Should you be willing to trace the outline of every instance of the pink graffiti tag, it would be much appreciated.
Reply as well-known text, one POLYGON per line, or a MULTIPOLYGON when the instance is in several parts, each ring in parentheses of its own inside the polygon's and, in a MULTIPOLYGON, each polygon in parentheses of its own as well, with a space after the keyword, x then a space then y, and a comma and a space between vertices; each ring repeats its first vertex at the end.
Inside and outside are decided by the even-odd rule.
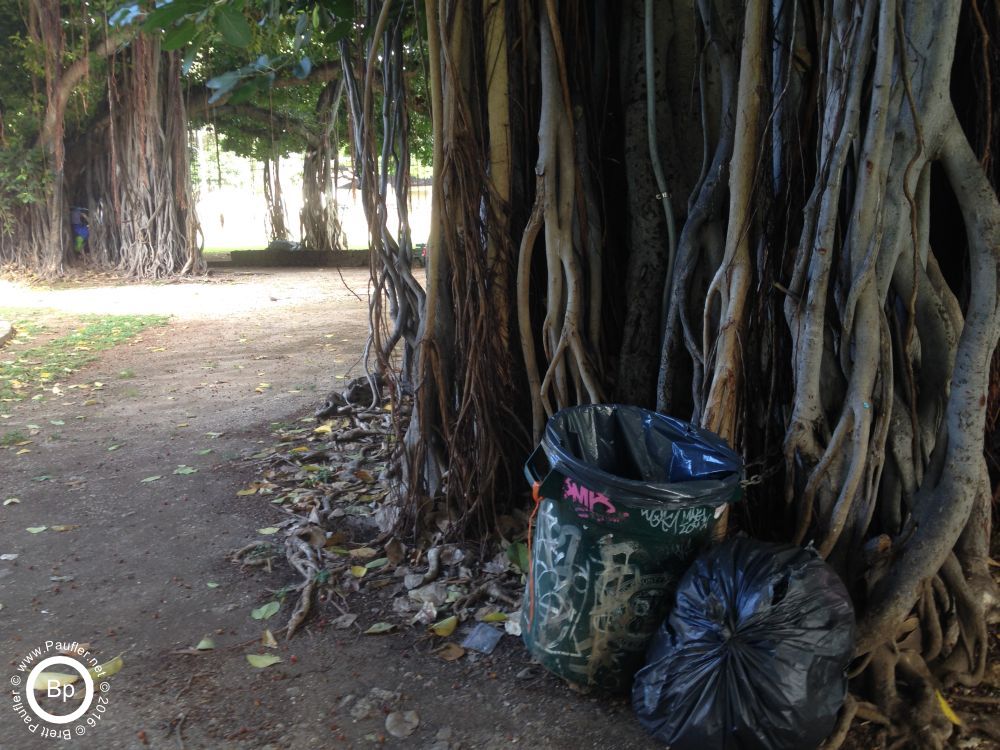
POLYGON ((577 485, 573 480, 567 478, 564 482, 564 498, 573 501, 579 516, 588 517, 595 514, 596 508, 600 507, 602 515, 613 515, 618 513, 616 508, 605 495, 582 486, 577 485))

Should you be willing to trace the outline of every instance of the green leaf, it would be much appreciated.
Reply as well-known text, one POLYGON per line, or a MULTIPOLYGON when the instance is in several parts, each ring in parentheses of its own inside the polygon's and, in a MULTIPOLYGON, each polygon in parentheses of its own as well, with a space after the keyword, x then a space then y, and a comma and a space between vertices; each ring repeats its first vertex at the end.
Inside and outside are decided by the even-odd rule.
POLYGON ((293 74, 296 78, 301 79, 307 78, 312 68, 312 63, 309 57, 303 56, 293 69, 293 74))
MULTIPOLYGON (((228 93, 235 86, 239 83, 242 78, 242 74, 237 71, 229 71, 206 81, 205 87, 214 90, 212 95, 209 100, 209 103, 213 103, 228 93)), ((211 437, 219 437, 222 433, 206 433, 211 437)))
POLYGON ((264 527, 257 530, 259 534, 266 535, 272 535, 278 532, 279 529, 276 527, 264 527))
POLYGON ((31 527, 25 528, 29 533, 36 534, 43 532, 49 527, 46 526, 40 526, 36 527, 31 527))
POLYGON ((378 622, 369 627, 363 634, 383 634, 391 632, 396 628, 395 624, 384 622, 378 622))
POLYGON ((365 568, 372 570, 377 569, 383 567, 388 564, 389 560, 385 557, 371 560, 365 564, 365 568))
POLYGON ((219 588, 220 584, 219 583, 212 581, 206 583, 207 587, 211 589, 219 588))
POLYGON ((332 5, 332 11, 338 19, 347 20, 353 19, 355 9, 354 4, 354 0, 333 0, 332 5))
POLYGON ((150 483, 162 479, 162 475, 152 475, 141 480, 141 483, 150 483))
POLYGON ((216 16, 216 25, 226 42, 234 46, 244 48, 250 45, 252 37, 251 29, 243 14, 237 7, 227 4, 220 7, 216 16))
POLYGON ((196 650, 202 651, 209 650, 213 650, 215 646, 214 640, 206 637, 201 640, 196 646, 196 650))
POLYGON ((142 29, 147 32, 158 29, 164 29, 185 15, 205 5, 204 3, 198 3, 191 0, 175 0, 169 4, 163 5, 149 14, 143 24, 142 29))
POLYGON ((197 451, 197 455, 207 455, 211 453, 213 453, 213 449, 209 448, 208 448, 197 451))
POLYGON ((508 546, 506 553, 508 558, 517 568, 520 573, 527 573, 529 566, 529 556, 527 546, 522 542, 517 542, 508 546))
POLYGON ((231 104, 238 104, 246 102, 252 99, 261 90, 260 79, 249 81, 238 87, 233 93, 228 102, 231 104))
POLYGON ((277 601, 272 601, 252 610, 251 615, 252 618, 258 620, 264 620, 268 619, 277 613, 280 608, 280 603, 277 601))
POLYGON ((181 69, 182 75, 186 76, 194 62, 197 55, 204 43, 207 35, 202 30, 192 42, 186 51, 183 59, 181 69))
POLYGON ((430 630, 435 634, 441 637, 449 637, 455 630, 458 623, 457 617, 453 615, 438 622, 431 626, 430 630))
POLYGON ((180 25, 169 30, 165 35, 161 44, 161 49, 168 51, 178 50, 188 44, 198 32, 198 27, 192 20, 188 20, 180 25))
POLYGON ((246 657, 247 661, 254 667, 259 668, 266 668, 283 661, 281 657, 273 654, 247 654, 246 657))
POLYGON ((173 474, 180 475, 189 475, 198 472, 198 469, 185 465, 179 465, 175 470, 174 468, 173 474))

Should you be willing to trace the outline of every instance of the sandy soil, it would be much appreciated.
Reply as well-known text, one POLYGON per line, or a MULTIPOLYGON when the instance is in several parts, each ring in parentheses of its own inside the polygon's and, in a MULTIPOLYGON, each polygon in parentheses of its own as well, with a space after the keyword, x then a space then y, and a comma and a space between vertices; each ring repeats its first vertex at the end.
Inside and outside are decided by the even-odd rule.
MULTIPOLYGON (((101 663, 123 652, 125 667, 108 681, 107 706, 94 725, 68 742, 43 738, 21 722, 10 699, 0 706, 0 748, 16 750, 46 747, 264 749, 390 746, 422 748, 654 748, 623 702, 577 695, 534 667, 517 639, 505 637, 493 656, 448 663, 433 655, 417 631, 377 637, 326 627, 338 610, 321 611, 301 634, 275 651, 284 661, 261 671, 248 665, 245 654, 269 651, 254 644, 264 628, 249 612, 294 579, 287 570, 247 572, 226 561, 227 553, 259 537, 255 530, 281 518, 265 499, 235 495, 251 478, 252 464, 242 459, 269 444, 270 425, 307 417, 340 375, 356 375, 366 331, 365 306, 345 288, 335 269, 220 273, 208 282, 34 291, 0 281, 0 305, 58 310, 67 316, 87 312, 173 314, 170 325, 145 331, 141 339, 107 352, 72 381, 105 384, 100 392, 1 406, 0 433, 40 426, 27 453, 0 450, 0 499, 17 496, 22 502, 0 507, 0 555, 18 555, 0 563, 0 679, 9 683, 24 656, 49 641, 87 643, 101 663), (400 740, 386 734, 385 715, 392 710, 416 711, 421 723, 410 737, 400 740), (217 648, 199 655, 176 654, 211 635, 217 648), (71 530, 28 533, 28 527, 70 525, 71 530), (180 464, 198 469, 194 474, 173 474, 180 464), (130 369, 135 378, 115 377, 130 369)), ((364 628, 378 620, 383 603, 375 597, 350 603, 364 628)), ((367 271, 344 271, 347 283, 363 297, 367 271)), ((287 610, 269 622, 283 625, 287 610)))

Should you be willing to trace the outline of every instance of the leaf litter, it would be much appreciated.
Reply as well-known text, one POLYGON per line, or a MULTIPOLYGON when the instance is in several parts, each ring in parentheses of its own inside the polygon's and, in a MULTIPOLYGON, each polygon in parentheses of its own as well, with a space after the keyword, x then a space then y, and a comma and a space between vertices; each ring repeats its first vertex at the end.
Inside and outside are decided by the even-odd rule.
MULTIPOLYGON (((434 641, 434 654, 447 661, 462 659, 469 648, 447 639, 466 639, 472 633, 494 646, 519 620, 519 606, 527 564, 526 517, 503 516, 496 520, 505 538, 515 540, 489 552, 447 543, 445 538, 459 520, 441 509, 421 531, 413 548, 392 535, 401 515, 393 488, 399 484, 390 467, 399 427, 392 420, 408 419, 408 403, 387 410, 388 402, 374 397, 367 378, 355 378, 340 393, 333 393, 312 419, 272 424, 272 445, 243 458, 256 469, 254 479, 235 494, 242 500, 260 494, 287 516, 287 521, 258 529, 260 538, 233 552, 230 559, 244 567, 271 568, 285 562, 299 577, 298 583, 284 590, 295 603, 284 630, 289 640, 318 606, 328 606, 340 612, 328 621, 337 630, 359 626, 360 634, 383 637, 413 626, 421 628, 419 639, 434 641), (391 606, 382 610, 382 620, 363 622, 348 609, 353 595, 376 592, 391 599, 391 606)), ((254 610, 252 617, 263 620, 278 613, 277 601, 254 610), (274 608, 265 617, 263 607, 274 608)))

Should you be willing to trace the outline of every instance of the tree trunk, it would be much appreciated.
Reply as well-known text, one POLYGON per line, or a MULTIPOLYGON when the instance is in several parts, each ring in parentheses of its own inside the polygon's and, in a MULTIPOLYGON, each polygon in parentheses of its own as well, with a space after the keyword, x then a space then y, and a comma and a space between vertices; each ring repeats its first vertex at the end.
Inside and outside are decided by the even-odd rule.
POLYGON ((91 217, 91 251, 126 275, 143 278, 161 278, 180 273, 199 272, 205 267, 196 238, 197 221, 191 196, 185 103, 180 75, 180 54, 173 52, 161 53, 157 39, 140 34, 108 70, 110 123, 103 133, 103 147, 91 141, 86 169, 92 172, 91 217))
POLYGON ((937 684, 975 684, 985 674, 987 623, 999 600, 988 570, 992 494, 982 448, 990 364, 999 334, 1000 206, 984 170, 995 135, 982 133, 984 104, 975 105, 977 156, 955 112, 954 50, 959 33, 981 35, 976 51, 992 96, 989 28, 977 4, 826 0, 822 3, 698 0, 693 17, 677 4, 631 2, 617 43, 608 43, 605 4, 506 2, 508 77, 484 78, 481 55, 498 62, 502 35, 487 17, 500 4, 426 0, 436 160, 427 295, 421 323, 415 409, 406 440, 408 516, 419 528, 466 517, 471 504, 497 503, 496 477, 515 476, 531 442, 508 440, 511 424, 537 437, 554 409, 602 399, 613 371, 615 399, 648 404, 710 427, 740 449, 759 484, 730 522, 759 536, 813 544, 842 576, 856 602, 860 632, 849 700, 834 745, 856 714, 874 720, 897 746, 942 747, 952 729, 937 700, 937 684), (521 359, 496 343, 505 299, 482 264, 503 254, 492 227, 507 228, 502 196, 481 190, 506 145, 497 91, 505 82, 518 114, 510 122, 511 203, 519 249, 512 297, 521 359), (624 101, 605 100, 587 71, 599 71, 602 45, 619 52, 624 101), (624 164, 628 193, 627 240, 602 228, 615 225, 618 204, 600 188, 614 180, 611 154, 624 164), (531 418, 497 396, 524 373, 531 418), (700 171, 690 169, 695 142, 702 142, 700 171), (537 127, 537 150, 522 134, 537 127), (535 163, 534 187, 522 166, 535 163))
POLYGON ((322 251, 348 250, 347 239, 340 222, 336 198, 336 191, 339 139, 335 137, 340 106, 343 96, 345 81, 342 75, 338 80, 327 83, 317 100, 316 111, 319 122, 318 133, 309 137, 303 165, 303 206, 300 218, 303 242, 308 249, 322 251))
POLYGON ((287 227, 285 207, 281 192, 280 171, 280 155, 274 154, 271 158, 265 157, 263 161, 264 192, 267 209, 266 220, 268 233, 270 240, 287 240, 289 233, 287 227))

